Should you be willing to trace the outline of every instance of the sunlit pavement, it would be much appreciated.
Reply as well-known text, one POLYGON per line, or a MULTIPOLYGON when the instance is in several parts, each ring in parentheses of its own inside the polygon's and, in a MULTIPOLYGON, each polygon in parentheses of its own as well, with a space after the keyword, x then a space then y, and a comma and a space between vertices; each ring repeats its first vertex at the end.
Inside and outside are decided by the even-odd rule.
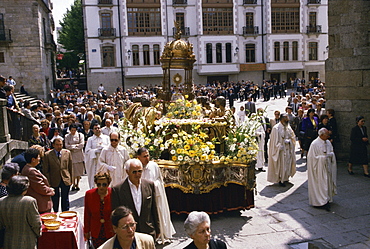
MULTIPOLYGON (((255 208, 248 210, 235 211, 211 216, 212 236, 219 238, 227 243, 228 248, 246 249, 253 248, 273 249, 286 248, 352 248, 361 249, 370 248, 370 179, 364 177, 360 166, 354 167, 355 175, 351 176, 347 173, 346 162, 338 162, 338 168, 337 185, 338 195, 334 197, 330 212, 309 206, 308 201, 306 158, 302 159, 296 146, 297 172, 285 188, 266 181, 266 172, 257 172, 257 185, 255 197, 255 208)), ((192 241, 184 232, 183 225, 186 215, 172 215, 172 220, 176 230, 172 243, 157 246, 157 248, 174 249, 183 248, 192 241)), ((81 190, 77 192, 70 192, 71 209, 79 212, 83 217, 83 203, 84 193, 88 189, 87 177, 83 176, 80 186, 81 190)), ((275 109, 283 112, 287 104, 287 98, 278 99, 268 101, 257 100, 257 107, 266 108, 268 117, 272 119, 275 109)), ((242 103, 236 100, 235 104, 237 111, 242 103)))

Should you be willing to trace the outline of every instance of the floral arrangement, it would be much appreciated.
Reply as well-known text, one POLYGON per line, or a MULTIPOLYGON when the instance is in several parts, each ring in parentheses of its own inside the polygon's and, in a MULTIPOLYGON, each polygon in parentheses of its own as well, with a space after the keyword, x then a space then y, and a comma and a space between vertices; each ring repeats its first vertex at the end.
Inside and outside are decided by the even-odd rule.
POLYGON ((201 118, 202 116, 201 109, 202 111, 202 106, 198 104, 196 100, 195 99, 191 101, 186 99, 188 98, 186 94, 184 99, 178 99, 174 102, 170 103, 169 107, 168 108, 167 117, 172 119, 194 119, 201 118))
MULTIPOLYGON (((248 163, 256 158, 258 151, 258 147, 255 136, 255 132, 260 124, 257 120, 257 116, 253 115, 237 127, 228 127, 225 135, 219 138, 213 137, 209 137, 208 127, 227 126, 226 122, 213 122, 209 119, 194 119, 194 116, 188 119, 171 119, 164 117, 155 121, 152 126, 147 125, 144 117, 140 118, 136 128, 126 119, 121 120, 120 125, 120 129, 122 144, 128 151, 132 157, 140 147, 147 147, 152 158, 158 159, 165 154, 168 159, 180 164, 195 162, 206 163, 215 162, 227 164, 233 162, 248 163), (217 153, 216 145, 224 145, 224 153, 217 153)), ((186 110, 186 112, 180 111, 174 116, 185 115, 192 109, 180 109, 183 107, 176 107, 188 103, 193 103, 185 108, 194 108, 191 112, 196 111, 197 103, 184 100, 176 101, 175 107, 171 110, 186 110)))

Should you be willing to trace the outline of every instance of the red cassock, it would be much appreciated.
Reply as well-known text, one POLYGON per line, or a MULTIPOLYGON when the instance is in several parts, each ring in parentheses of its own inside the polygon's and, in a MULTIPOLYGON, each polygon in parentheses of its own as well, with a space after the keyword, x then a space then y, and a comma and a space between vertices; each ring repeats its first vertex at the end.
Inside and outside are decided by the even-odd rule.
POLYGON ((106 237, 108 239, 114 236, 114 234, 110 217, 112 211, 111 204, 111 188, 108 188, 108 195, 104 197, 104 204, 103 217, 101 216, 100 207, 100 197, 98 193, 98 188, 93 188, 95 189, 88 190, 85 195, 84 216, 84 233, 91 232, 91 236, 95 238, 99 238, 99 233, 102 225, 104 222, 106 237))

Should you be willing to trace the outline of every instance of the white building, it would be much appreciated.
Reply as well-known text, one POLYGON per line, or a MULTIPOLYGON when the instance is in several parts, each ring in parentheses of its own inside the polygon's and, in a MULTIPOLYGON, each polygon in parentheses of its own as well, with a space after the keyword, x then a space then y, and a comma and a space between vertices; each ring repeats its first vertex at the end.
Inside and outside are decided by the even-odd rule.
POLYGON ((165 44, 174 38, 174 19, 181 23, 183 38, 193 43, 196 57, 193 74, 195 84, 216 80, 229 81, 252 80, 259 83, 264 79, 289 80, 296 77, 309 79, 318 77, 325 81, 324 61, 328 56, 328 25, 327 14, 328 0, 83 0, 87 61, 88 87, 95 92, 101 82, 108 91, 113 91, 119 86, 130 88, 139 84, 161 84, 163 74, 159 59, 165 44))

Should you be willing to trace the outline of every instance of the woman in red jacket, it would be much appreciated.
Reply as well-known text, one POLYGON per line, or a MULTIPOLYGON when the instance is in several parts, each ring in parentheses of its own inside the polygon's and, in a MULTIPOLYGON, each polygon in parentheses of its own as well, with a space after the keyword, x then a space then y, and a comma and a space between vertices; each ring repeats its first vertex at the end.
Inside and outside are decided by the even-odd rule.
POLYGON ((110 217, 112 209, 111 208, 111 188, 108 187, 111 181, 111 176, 107 173, 99 173, 94 176, 94 181, 97 186, 98 187, 87 191, 85 195, 84 224, 84 231, 85 239, 89 239, 91 236, 94 247, 97 248, 110 238, 114 236, 114 233, 112 229, 112 225, 110 217))

